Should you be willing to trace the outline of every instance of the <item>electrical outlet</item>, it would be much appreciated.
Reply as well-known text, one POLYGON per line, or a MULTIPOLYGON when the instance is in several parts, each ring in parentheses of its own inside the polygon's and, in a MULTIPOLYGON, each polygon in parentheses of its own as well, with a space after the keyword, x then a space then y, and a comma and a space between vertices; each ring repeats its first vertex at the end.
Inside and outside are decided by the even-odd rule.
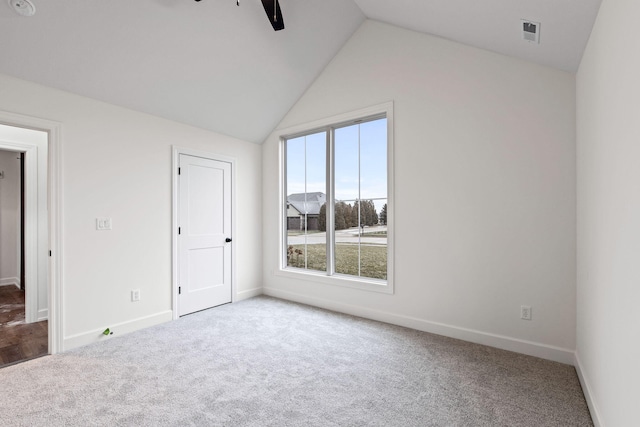
POLYGON ((526 320, 532 320, 532 310, 531 306, 522 305, 521 308, 521 319, 526 320))
POLYGON ((131 293, 131 301, 134 302, 140 301, 140 290, 138 289, 136 290, 132 290, 131 293))

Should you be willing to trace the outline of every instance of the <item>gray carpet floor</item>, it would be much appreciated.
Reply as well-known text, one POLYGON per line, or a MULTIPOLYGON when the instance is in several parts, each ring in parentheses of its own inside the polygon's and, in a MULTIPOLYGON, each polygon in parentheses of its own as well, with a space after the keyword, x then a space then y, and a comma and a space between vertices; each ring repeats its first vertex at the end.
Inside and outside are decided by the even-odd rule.
POLYGON ((53 356, 49 356, 0 369, 0 425, 5 426, 554 426, 592 426, 591 420, 574 367, 527 356, 262 296, 186 316, 181 319, 53 356))

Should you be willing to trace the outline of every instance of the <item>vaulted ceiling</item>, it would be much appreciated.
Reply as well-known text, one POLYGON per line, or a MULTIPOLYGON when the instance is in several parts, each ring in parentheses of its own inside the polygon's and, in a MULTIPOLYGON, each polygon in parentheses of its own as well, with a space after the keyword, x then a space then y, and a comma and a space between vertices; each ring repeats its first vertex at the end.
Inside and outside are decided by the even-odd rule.
POLYGON ((30 0, 36 7, 36 14, 30 18, 17 15, 7 3, 0 5, 0 73, 9 75, 147 113, 207 129, 248 141, 261 143, 365 19, 373 19, 572 72, 577 69, 601 0, 280 0, 286 29, 274 33, 259 0, 241 0, 239 8, 234 0, 140 0, 125 2, 97 0, 30 0), (522 41, 520 18, 541 22, 540 45, 522 41))

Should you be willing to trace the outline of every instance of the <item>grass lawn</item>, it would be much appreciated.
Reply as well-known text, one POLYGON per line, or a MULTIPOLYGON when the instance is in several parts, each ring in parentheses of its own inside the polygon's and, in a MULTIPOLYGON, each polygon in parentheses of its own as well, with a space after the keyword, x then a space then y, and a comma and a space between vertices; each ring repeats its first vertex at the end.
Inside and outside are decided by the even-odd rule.
MULTIPOLYGON (((386 245, 362 245, 360 248, 360 261, 361 267, 360 276, 369 278, 386 279, 387 273, 387 249, 386 245)), ((358 276, 358 246, 353 244, 336 244, 336 273, 345 274, 358 276)), ((326 271, 326 245, 322 244, 315 244, 311 245, 306 245, 307 268, 311 270, 326 271)), ((297 249, 302 250, 302 254, 298 256, 295 253, 288 262, 288 266, 305 268, 305 245, 293 245, 294 252, 297 249)))

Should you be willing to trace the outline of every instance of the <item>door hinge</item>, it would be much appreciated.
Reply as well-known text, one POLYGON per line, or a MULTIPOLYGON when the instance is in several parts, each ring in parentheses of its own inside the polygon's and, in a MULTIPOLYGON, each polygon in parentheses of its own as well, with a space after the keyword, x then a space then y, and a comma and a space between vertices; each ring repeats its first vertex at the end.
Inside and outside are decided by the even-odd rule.
POLYGON ((178 233, 180 236, 181 232, 181 227, 178 227, 178 233))
POLYGON ((181 294, 181 288, 179 285, 179 294, 181 294))
POLYGON ((52 256, 52 252, 50 249, 49 254, 50 258, 52 256))
POLYGON ((181 169, 179 166, 178 171, 178 175, 181 175, 181 169))

